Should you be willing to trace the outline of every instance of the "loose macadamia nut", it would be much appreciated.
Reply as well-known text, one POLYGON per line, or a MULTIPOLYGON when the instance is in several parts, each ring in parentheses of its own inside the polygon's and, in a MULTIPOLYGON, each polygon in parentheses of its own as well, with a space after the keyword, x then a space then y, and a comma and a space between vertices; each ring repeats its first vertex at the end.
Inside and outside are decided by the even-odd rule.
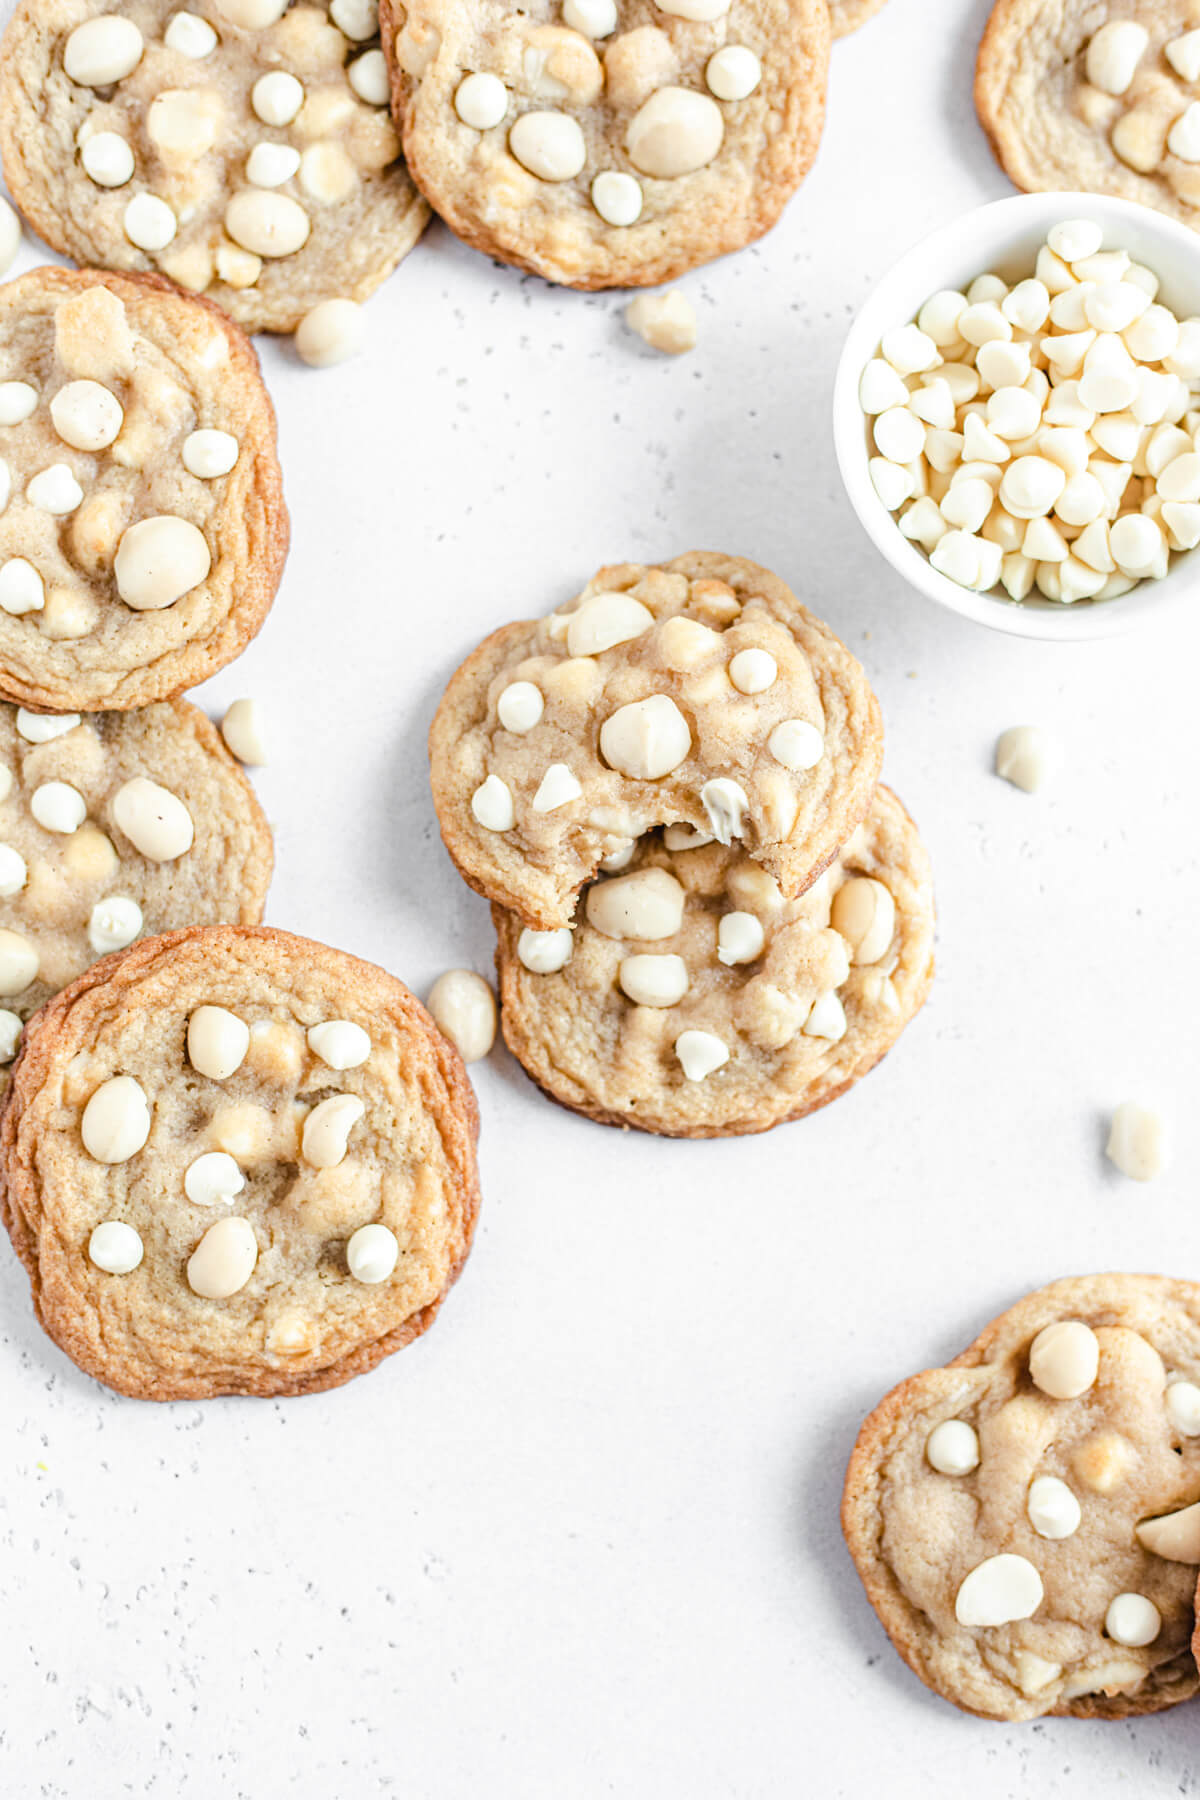
POLYGON ((1166 1169, 1168 1162, 1167 1131, 1162 1114, 1157 1110, 1134 1101, 1125 1101, 1113 1112, 1105 1154, 1121 1173, 1135 1180, 1146 1181, 1154 1179, 1166 1169))
POLYGON ((444 972, 431 988, 427 1002, 430 1013, 440 1028, 455 1046, 466 1064, 481 1060, 490 1052, 495 1039, 497 1014, 494 995, 488 983, 472 971, 457 969, 444 972))
POLYGON ((695 311, 687 297, 679 290, 669 290, 662 293, 639 295, 625 308, 625 318, 630 328, 652 348, 671 355, 683 354, 695 348, 698 332, 695 311))

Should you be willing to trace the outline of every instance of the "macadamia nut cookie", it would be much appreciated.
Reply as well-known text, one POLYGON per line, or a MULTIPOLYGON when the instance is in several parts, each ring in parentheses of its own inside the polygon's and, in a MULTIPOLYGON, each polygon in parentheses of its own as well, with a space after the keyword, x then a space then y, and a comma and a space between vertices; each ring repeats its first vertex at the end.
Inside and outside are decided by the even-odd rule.
POLYGON ((274 414, 250 343, 214 306, 178 293, 163 280, 42 268, 0 288, 0 695, 33 707, 88 710, 126 709, 159 700, 207 678, 234 658, 259 629, 274 597, 286 555, 289 530, 276 451, 274 414))
POLYGON ((410 1342, 430 1325, 468 1252, 478 1204, 475 1102, 460 1059, 407 989, 381 970, 317 943, 264 928, 210 927, 149 940, 89 971, 30 1024, 0 1125, 0 1173, 8 1229, 31 1280, 35 1308, 46 1331, 81 1368, 125 1394, 150 1399, 201 1398, 223 1393, 293 1395, 338 1385, 410 1342))
POLYGON ((1191 1696, 1200 1684, 1190 1647, 1200 1541, 1200 1285, 1164 1277, 1110 1274, 1061 1280, 1017 1303, 947 1367, 917 1375, 896 1388, 865 1422, 849 1465, 843 1507, 845 1535, 870 1599, 899 1652, 927 1685, 965 1710, 1014 1721, 1050 1714, 1114 1718, 1161 1709, 1191 1696))
POLYGON ((374 0, 330 0, 329 4, 293 4, 286 0, 143 0, 23 0, 7 30, 0 56, 0 141, 8 187, 36 230, 55 249, 87 265, 163 274, 190 292, 206 294, 248 329, 292 330, 313 307, 329 298, 365 299, 414 245, 430 215, 404 168, 388 109, 388 87, 374 0))
POLYGON ((755 239, 771 227, 813 161, 822 127, 831 30, 827 0, 537 0, 518 9, 500 0, 380 0, 381 31, 392 74, 394 108, 411 174, 441 217, 472 246, 557 282, 586 289, 659 283, 755 239))
POLYGON ((203 713, 183 700, 123 713, 45 715, 0 703, 0 1083, 17 1052, 23 1023, 47 998, 73 982, 94 960, 156 933, 207 922, 256 924, 261 918, 272 867, 272 835, 248 781, 203 713))
POLYGON ((778 577, 743 559, 697 552, 656 567, 631 564, 603 568, 576 599, 544 619, 507 625, 485 640, 452 677, 430 730, 433 797, 446 846, 469 885, 539 929, 568 925, 578 888, 601 866, 656 826, 688 823, 728 845, 737 839, 791 897, 813 882, 865 815, 883 759, 878 705, 859 664, 827 627, 810 615, 778 577))
POLYGON ((1192 0, 1060 0, 1051 8, 1036 0, 997 0, 979 50, 974 94, 980 119, 1006 172, 1019 187, 1030 191, 1077 189, 1119 196, 1153 207, 1193 227, 1200 225, 1200 7, 1192 0))
POLYGON ((800 899, 786 900, 772 876, 743 852, 678 825, 640 841, 631 857, 586 889, 573 930, 529 931, 511 914, 495 908, 504 1039, 532 1077, 552 1098, 599 1121, 675 1136, 716 1136, 761 1131, 819 1108, 845 1091, 884 1056, 925 999, 932 976, 933 898, 929 858, 897 797, 881 786, 864 821, 823 876, 800 899))

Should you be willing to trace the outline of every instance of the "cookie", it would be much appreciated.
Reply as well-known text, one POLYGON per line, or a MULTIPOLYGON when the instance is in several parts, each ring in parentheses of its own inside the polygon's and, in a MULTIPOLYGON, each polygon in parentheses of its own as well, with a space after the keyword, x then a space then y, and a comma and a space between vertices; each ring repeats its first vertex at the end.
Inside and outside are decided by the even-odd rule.
POLYGON ((380 0, 380 23, 406 159, 417 184, 452 230, 475 248, 558 283, 585 289, 656 284, 753 241, 772 226, 815 158, 822 126, 831 30, 827 0, 537 0, 516 10, 502 1, 380 0))
POLYGON ((433 795, 444 840, 466 882, 537 929, 569 924, 577 891, 602 863, 657 826, 682 822, 710 832, 726 845, 736 838, 792 897, 814 881, 865 814, 882 762, 882 729, 877 703, 859 664, 827 627, 807 612, 778 577, 744 559, 696 552, 659 566, 624 564, 602 569, 577 598, 544 619, 506 625, 486 640, 452 677, 432 724, 430 744, 433 795))
POLYGON ((1055 1715, 1116 1718, 1160 1709, 1192 1696, 1200 1682, 1191 1648, 1200 1527, 1200 1284, 1156 1276, 1105 1274, 1061 1280, 1027 1297, 995 1321, 950 1366, 917 1375, 896 1388, 865 1421, 848 1468, 842 1514, 846 1538, 870 1600, 897 1649, 926 1685, 965 1710, 1008 1721, 1055 1715))
POLYGON ((97 965, 44 1009, 28 1029, 0 1124, 0 1179, 8 1228, 31 1281, 34 1306, 47 1333, 82 1369, 124 1394, 147 1399, 296 1394, 329 1388, 369 1369, 428 1328, 467 1256, 477 1211, 476 1106, 461 1060, 405 986, 381 970, 326 946, 266 928, 215 926, 151 939, 97 965))
POLYGON ((17 1050, 23 1023, 45 1000, 77 978, 92 962, 145 936, 211 920, 254 925, 262 916, 272 865, 272 835, 253 790, 207 718, 188 702, 174 700, 128 713, 40 715, 0 703, 0 1084, 17 1050))
POLYGON ((143 706, 197 684, 230 662, 258 632, 274 598, 287 552, 288 524, 276 451, 274 414, 250 343, 217 308, 175 291, 163 280, 41 268, 0 289, 0 525, 0 696, 39 709, 98 711, 143 706))
POLYGON ((830 0, 833 37, 839 38, 855 32, 882 9, 886 0, 830 0))
POLYGON ((415 244, 430 214, 406 173, 388 111, 388 81, 378 40, 375 0, 290 5, 288 0, 195 0, 183 11, 174 0, 22 0, 9 24, 0 55, 0 148, 9 189, 34 228, 52 247, 84 264, 165 275, 188 291, 206 294, 248 330, 291 331, 317 303, 335 297, 365 300, 415 244))
POLYGON ((620 869, 585 890, 574 931, 528 932, 512 914, 494 908, 504 1037, 537 1085, 559 1102, 600 1122, 674 1136, 709 1137, 761 1131, 812 1112, 845 1092, 886 1054, 924 1001, 933 973, 933 891, 928 856, 898 798, 880 786, 865 820, 823 876, 799 899, 786 901, 772 877, 739 848, 721 846, 684 826, 642 839, 620 869))
POLYGON ((1155 208, 1195 228, 1200 222, 1200 14, 1192 0, 1156 0, 1151 4, 1123 0, 1063 0, 1049 8, 1037 0, 997 0, 978 54, 975 88, 976 109, 1000 162, 1017 186, 1030 191, 1078 189, 1130 199, 1155 208))

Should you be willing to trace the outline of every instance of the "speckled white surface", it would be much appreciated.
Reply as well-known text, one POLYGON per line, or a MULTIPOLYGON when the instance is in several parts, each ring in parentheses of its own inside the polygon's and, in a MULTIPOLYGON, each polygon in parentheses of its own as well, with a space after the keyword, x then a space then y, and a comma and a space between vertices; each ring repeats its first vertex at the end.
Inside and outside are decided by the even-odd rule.
POLYGON ((1075 649, 1029 645, 952 620, 898 586, 860 533, 838 488, 826 420, 834 363, 849 316, 875 276, 925 229, 1007 188, 973 119, 969 83, 985 0, 896 0, 835 54, 828 132, 815 173, 764 245, 686 280, 702 322, 699 350, 676 363, 658 359, 622 332, 619 297, 576 297, 494 267, 435 230, 371 305, 369 355, 320 375, 267 346, 295 530, 292 557, 274 614, 256 645, 201 696, 212 708, 254 693, 270 715, 274 759, 258 783, 279 838, 270 920, 381 960, 422 991, 444 965, 491 961, 487 908, 455 879, 433 824, 422 747, 431 710, 450 668, 497 622, 551 607, 603 561, 719 547, 772 565, 857 648, 880 691, 888 729, 887 774, 926 830, 940 882, 940 974, 929 1008, 885 1066, 829 1112, 760 1140, 680 1146, 602 1131, 551 1107, 502 1053, 478 1071, 485 1206, 473 1261, 430 1337, 346 1390, 302 1401, 155 1408, 119 1400, 86 1380, 41 1336, 8 1246, 0 1250, 0 1790, 5 1796, 489 1800, 773 1800, 773 1796, 1149 1796, 1197 1793, 1197 1708, 1129 1725, 998 1726, 958 1716, 903 1669, 864 1601, 836 1524, 841 1475, 860 1418, 897 1378, 959 1350, 996 1311, 1049 1277, 1100 1268, 1197 1272, 1194 996, 1200 979, 1193 737, 1200 626, 1075 649), (1174 1170, 1151 1189, 1122 1181, 1101 1159, 1105 1110, 1131 1092, 1165 1095, 1176 1121, 1174 1170), (1032 720, 1061 735, 1066 767, 1052 789, 1030 799, 989 773, 997 732, 1032 720))

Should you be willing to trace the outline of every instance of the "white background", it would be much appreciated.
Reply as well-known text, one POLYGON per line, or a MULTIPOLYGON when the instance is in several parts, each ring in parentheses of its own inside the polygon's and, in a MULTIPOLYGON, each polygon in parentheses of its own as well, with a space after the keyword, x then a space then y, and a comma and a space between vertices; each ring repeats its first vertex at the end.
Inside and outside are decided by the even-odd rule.
POLYGON ((154 1406, 120 1400, 83 1377, 41 1336, 7 1245, 0 1256, 0 1785, 7 1796, 504 1800, 969 1794, 973 1799, 1197 1793, 1197 1708, 1129 1724, 996 1725, 961 1716, 907 1673, 866 1605, 837 1527, 840 1481, 859 1421, 895 1380, 957 1352, 995 1312, 1054 1276, 1108 1268, 1196 1274, 1196 672, 1200 619, 1099 646, 1034 646, 954 620, 901 586, 862 536, 839 489, 827 423, 834 362, 851 315, 875 278, 924 231, 1007 189, 976 124, 969 89, 984 0, 897 0, 834 54, 827 132, 815 171, 765 243, 685 280, 700 317, 700 347, 681 360, 660 359, 623 331, 620 296, 579 297, 490 264, 435 228, 370 306, 368 354, 320 375, 266 344, 293 521, 293 554, 273 613, 258 642, 200 696, 213 712, 250 693, 268 710, 274 750, 258 785, 278 835, 270 920, 381 961, 421 992, 445 965, 491 966, 488 908, 459 883, 440 844, 427 790, 424 733, 449 671, 490 628, 565 600, 601 562, 712 548, 754 557, 780 572, 862 657, 884 704, 889 778, 925 829, 939 881, 939 974, 929 1006, 884 1066, 828 1112, 759 1139, 681 1145, 594 1127, 543 1100, 502 1050, 478 1070, 484 1209, 471 1263, 430 1336, 347 1389, 306 1400, 154 1406), (1177 1128, 1174 1170, 1150 1189, 1121 1180, 1101 1159, 1106 1111, 1130 1093, 1164 1096, 1177 1128), (1019 721, 1050 727, 1065 746, 1061 778, 1031 799, 990 773, 995 735, 1019 721))

